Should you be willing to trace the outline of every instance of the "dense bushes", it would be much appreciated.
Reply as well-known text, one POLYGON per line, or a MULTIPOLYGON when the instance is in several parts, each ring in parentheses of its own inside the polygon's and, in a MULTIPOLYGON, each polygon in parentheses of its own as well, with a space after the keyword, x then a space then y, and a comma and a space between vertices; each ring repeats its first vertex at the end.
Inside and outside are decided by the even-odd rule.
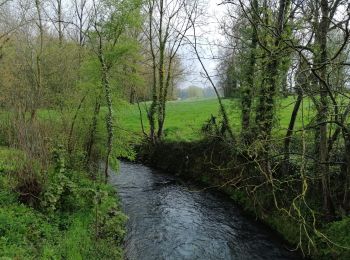
POLYGON ((335 251, 334 247, 330 247, 325 244, 320 253, 325 254, 323 255, 331 256, 336 259, 350 259, 350 235, 349 237, 350 231, 350 218, 349 216, 337 221, 335 221, 329 224, 325 227, 325 233, 328 234, 329 238, 329 243, 334 243, 339 246, 335 248, 338 249, 336 250, 335 251), (343 246, 343 245, 347 245, 347 248, 343 246))

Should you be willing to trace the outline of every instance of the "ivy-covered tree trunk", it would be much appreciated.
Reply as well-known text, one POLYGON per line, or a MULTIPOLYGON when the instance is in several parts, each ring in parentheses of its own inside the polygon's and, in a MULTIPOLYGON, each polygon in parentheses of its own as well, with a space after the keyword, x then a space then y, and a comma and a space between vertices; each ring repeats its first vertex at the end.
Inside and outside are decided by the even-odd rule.
MULTIPOLYGON (((266 55, 265 60, 263 77, 264 77, 259 93, 259 100, 256 113, 256 121, 258 133, 258 137, 262 144, 261 153, 260 155, 262 160, 262 168, 266 173, 270 171, 269 167, 270 145, 270 141, 274 118, 275 100, 277 89, 279 62, 281 58, 280 52, 285 23, 285 20, 290 3, 290 0, 280 0, 279 3, 278 15, 275 27, 276 29, 276 35, 274 43, 267 49, 265 49, 266 55)), ((267 27, 268 26, 269 16, 266 6, 264 12, 267 27)), ((268 46, 270 41, 266 40, 268 46)))
POLYGON ((152 59, 152 101, 149 109, 147 112, 147 116, 149 123, 150 127, 149 138, 152 143, 156 143, 156 132, 155 117, 158 104, 157 82, 156 71, 157 69, 156 56, 154 48, 153 39, 153 15, 155 2, 153 0, 149 2, 149 5, 150 3, 148 16, 149 22, 148 27, 149 25, 149 36, 150 48, 152 59))
POLYGON ((159 82, 159 92, 158 111, 158 123, 157 138, 159 141, 162 137, 163 133, 163 126, 165 115, 165 109, 162 108, 165 106, 166 101, 166 97, 164 97, 165 90, 164 77, 165 72, 164 69, 164 56, 165 46, 160 48, 159 68, 159 72, 158 76, 159 82))
POLYGON ((155 143, 156 139, 156 133, 155 135, 156 130, 155 119, 157 105, 158 101, 157 92, 156 73, 156 68, 157 67, 153 66, 153 74, 152 93, 152 102, 150 106, 149 110, 147 114, 148 119, 150 127, 150 130, 149 137, 152 143, 155 143))
POLYGON ((263 82, 259 92, 259 102, 257 107, 256 116, 256 120, 258 132, 259 139, 263 142, 264 146, 264 150, 267 154, 269 151, 269 143, 273 124, 275 103, 276 89, 278 66, 278 57, 276 53, 272 53, 266 57, 268 57, 266 63, 264 71, 265 71, 265 79, 263 82))
POLYGON ((348 127, 347 129, 343 129, 343 134, 345 146, 345 150, 344 157, 346 164, 346 168, 344 182, 344 192, 342 206, 344 210, 348 213, 350 212, 350 165, 350 135, 348 127))
POLYGON ((166 116, 166 104, 168 96, 168 92, 170 85, 172 77, 172 72, 171 74, 172 68, 172 57, 170 57, 170 59, 168 63, 167 72, 167 77, 166 77, 164 89, 162 97, 160 102, 161 102, 162 115, 163 115, 162 119, 159 123, 158 128, 160 135, 158 135, 158 138, 161 138, 162 136, 164 124, 166 116))
POLYGON ((159 16, 160 14, 159 23, 159 28, 158 32, 159 36, 159 52, 158 69, 159 91, 158 114, 158 124, 157 139, 160 140, 162 136, 163 132, 164 113, 163 112, 163 104, 165 104, 164 96, 165 70, 165 46, 167 37, 168 36, 164 35, 163 28, 164 5, 164 0, 160 0, 159 5, 160 5, 159 10, 159 16))
POLYGON ((108 177, 109 161, 112 150, 113 142, 113 123, 112 106, 112 102, 110 86, 108 78, 108 68, 104 59, 104 57, 102 53, 100 53, 99 60, 100 58, 101 68, 101 75, 102 85, 104 89, 105 99, 107 106, 106 122, 107 136, 107 141, 106 146, 107 144, 105 159, 105 167, 104 171, 105 177, 105 181, 107 181, 108 177))
MULTIPOLYGON (((245 136, 250 127, 250 119, 252 102, 253 98, 252 96, 254 87, 256 59, 256 53, 258 41, 258 33, 255 25, 252 26, 252 31, 250 49, 249 61, 245 69, 244 67, 245 82, 243 82, 242 95, 241 103, 242 107, 242 132, 243 136, 245 136)), ((259 9, 258 0, 253 0, 251 8, 253 23, 256 24, 258 23, 258 15, 259 9)))

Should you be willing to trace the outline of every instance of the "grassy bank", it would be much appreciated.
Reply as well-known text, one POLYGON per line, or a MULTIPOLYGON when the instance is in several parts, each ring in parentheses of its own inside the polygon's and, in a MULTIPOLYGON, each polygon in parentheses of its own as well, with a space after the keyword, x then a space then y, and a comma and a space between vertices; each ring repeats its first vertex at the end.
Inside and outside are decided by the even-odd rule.
POLYGON ((121 213, 114 189, 100 181, 95 181, 82 169, 73 169, 65 166, 65 156, 63 152, 57 151, 53 153, 52 164, 47 172, 35 171, 35 162, 29 161, 24 152, 2 146, 0 150, 0 258, 15 259, 122 259, 122 250, 121 245, 124 234, 124 224, 126 217, 121 213), (34 171, 29 166, 34 166, 34 171))

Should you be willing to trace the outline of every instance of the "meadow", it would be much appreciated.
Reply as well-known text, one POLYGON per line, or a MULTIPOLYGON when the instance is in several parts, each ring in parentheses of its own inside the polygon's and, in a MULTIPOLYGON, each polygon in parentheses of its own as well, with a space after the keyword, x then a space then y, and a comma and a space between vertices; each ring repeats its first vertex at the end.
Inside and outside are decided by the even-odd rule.
MULTIPOLYGON (((213 116, 218 118, 219 110, 217 98, 209 99, 192 99, 177 101, 169 101, 167 104, 166 117, 164 130, 165 140, 172 141, 191 141, 200 140, 203 136, 201 133, 202 126, 213 116)), ((142 130, 140 120, 140 113, 137 104, 129 105, 124 104, 117 113, 118 117, 119 127, 126 132, 131 133, 138 137, 142 137, 142 130)), ((287 98, 281 98, 276 103, 277 117, 275 123, 275 134, 279 135, 284 135, 289 123, 290 118, 296 98, 292 95, 287 98)), ((241 126, 240 100, 236 99, 224 99, 223 102, 229 114, 232 127, 234 132, 239 133, 241 126)), ((302 113, 304 116, 304 122, 305 124, 311 120, 314 114, 314 110, 310 100, 305 99, 303 105, 303 114, 300 108, 295 130, 302 126, 302 113)), ((148 123, 146 115, 147 107, 150 103, 140 103, 143 121, 146 131, 148 130, 148 123)))

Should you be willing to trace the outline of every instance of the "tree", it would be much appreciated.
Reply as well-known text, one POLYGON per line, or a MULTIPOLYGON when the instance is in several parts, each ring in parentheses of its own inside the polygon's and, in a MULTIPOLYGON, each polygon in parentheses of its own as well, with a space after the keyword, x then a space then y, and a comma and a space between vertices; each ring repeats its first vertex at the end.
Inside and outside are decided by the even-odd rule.
POLYGON ((251 19, 251 30, 250 43, 248 53, 248 62, 244 63, 245 67, 242 69, 244 74, 243 79, 242 86, 243 84, 242 91, 242 102, 241 100, 242 108, 242 126, 243 136, 246 135, 245 131, 249 131, 251 118, 250 117, 251 112, 253 97, 253 93, 255 85, 254 83, 255 79, 256 56, 258 41, 258 33, 257 28, 258 18, 260 15, 260 9, 259 5, 258 0, 253 0, 250 7, 251 19))
MULTIPOLYGON (((93 14, 92 23, 93 31, 89 32, 90 45, 97 58, 99 63, 101 86, 104 93, 105 103, 107 107, 106 123, 107 136, 104 171, 106 182, 108 177, 108 171, 113 145, 114 130, 113 121, 113 113, 112 94, 110 78, 111 69, 115 64, 117 60, 123 58, 123 56, 127 54, 131 46, 126 44, 128 39, 127 34, 125 34, 129 27, 135 26, 139 21, 139 9, 140 5, 139 1, 129 0, 115 0, 109 1, 93 2, 93 14)), ((97 117, 100 111, 101 101, 98 97, 96 102, 92 126, 93 126, 92 131, 96 131, 96 123, 97 117)))
POLYGON ((221 59, 220 64, 218 68, 220 80, 219 85, 223 92, 223 96, 226 98, 230 98, 237 97, 239 76, 238 70, 237 72, 238 62, 236 61, 237 57, 234 54, 226 53, 225 57, 221 59))
POLYGON ((153 143, 160 140, 163 134, 163 130, 166 114, 166 104, 168 97, 169 88, 174 77, 172 73, 176 55, 183 42, 185 36, 191 27, 190 20, 197 5, 196 1, 189 2, 185 0, 168 1, 166 0, 147 0, 146 11, 148 19, 145 30, 145 36, 148 41, 152 59, 152 102, 148 110, 148 118, 150 126, 150 131, 149 138, 153 143))

